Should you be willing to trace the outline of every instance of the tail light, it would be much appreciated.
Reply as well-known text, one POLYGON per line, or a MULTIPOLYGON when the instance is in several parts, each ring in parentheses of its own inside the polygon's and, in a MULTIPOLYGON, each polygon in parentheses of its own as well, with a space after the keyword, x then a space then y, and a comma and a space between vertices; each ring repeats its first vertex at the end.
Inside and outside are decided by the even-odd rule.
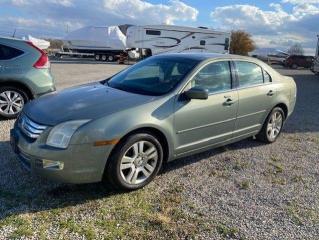
POLYGON ((35 49, 41 54, 38 60, 34 63, 33 67, 39 69, 46 69, 50 67, 50 63, 47 55, 44 51, 36 46, 31 42, 28 42, 26 43, 35 49))

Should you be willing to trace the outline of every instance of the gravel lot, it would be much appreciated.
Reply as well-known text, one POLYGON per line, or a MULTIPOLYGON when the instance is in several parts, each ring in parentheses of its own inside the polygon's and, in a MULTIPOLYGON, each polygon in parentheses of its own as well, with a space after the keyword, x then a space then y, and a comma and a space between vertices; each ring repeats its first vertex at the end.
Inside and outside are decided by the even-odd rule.
MULTIPOLYGON (((14 121, 0 121, 0 239, 14 238, 33 239, 185 239, 319 239, 319 169, 318 165, 319 155, 319 78, 307 70, 287 70, 281 69, 280 72, 294 77, 298 86, 298 100, 294 114, 287 122, 282 135, 275 144, 265 145, 251 139, 200 154, 178 160, 167 165, 160 176, 148 186, 141 190, 129 193, 115 192, 102 184, 68 185, 49 182, 36 176, 32 176, 21 168, 9 146, 9 131, 14 121)), ((58 89, 104 78, 125 68, 121 65, 64 62, 52 64, 52 72, 56 79, 58 89)))

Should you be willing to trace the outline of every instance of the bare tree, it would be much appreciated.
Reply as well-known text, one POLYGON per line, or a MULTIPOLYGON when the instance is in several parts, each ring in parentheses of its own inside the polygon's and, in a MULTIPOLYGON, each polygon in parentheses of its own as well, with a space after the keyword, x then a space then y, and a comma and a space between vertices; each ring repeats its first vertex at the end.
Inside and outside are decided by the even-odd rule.
POLYGON ((254 51, 256 48, 254 41, 252 39, 250 34, 244 31, 240 30, 236 31, 232 31, 231 35, 230 52, 230 53, 234 54, 243 55, 248 55, 248 53, 254 51))
POLYGON ((296 55, 300 56, 304 55, 304 50, 300 43, 297 43, 293 45, 288 49, 288 54, 291 55, 296 55))

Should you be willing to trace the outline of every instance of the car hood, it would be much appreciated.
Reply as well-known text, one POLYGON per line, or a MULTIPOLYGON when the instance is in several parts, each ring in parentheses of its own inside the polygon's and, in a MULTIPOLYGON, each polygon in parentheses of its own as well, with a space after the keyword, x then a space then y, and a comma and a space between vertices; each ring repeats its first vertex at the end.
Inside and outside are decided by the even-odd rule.
POLYGON ((72 88, 46 95, 27 104, 24 109, 24 113, 30 118, 37 123, 53 126, 66 121, 84 119, 96 119, 120 111, 144 104, 153 100, 156 97, 131 93, 108 87, 99 83, 95 83, 72 88))

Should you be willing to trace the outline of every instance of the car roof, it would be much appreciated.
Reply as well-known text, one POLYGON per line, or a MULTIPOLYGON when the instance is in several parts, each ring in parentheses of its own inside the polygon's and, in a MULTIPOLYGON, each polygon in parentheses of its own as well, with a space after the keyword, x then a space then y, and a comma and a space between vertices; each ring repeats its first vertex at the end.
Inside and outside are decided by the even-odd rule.
POLYGON ((227 58, 230 59, 239 60, 254 61, 257 59, 250 57, 242 56, 230 54, 226 54, 210 53, 204 53, 198 52, 200 53, 193 52, 191 53, 171 53, 158 55, 155 57, 167 57, 180 58, 193 60, 202 61, 213 59, 223 59, 227 58))

